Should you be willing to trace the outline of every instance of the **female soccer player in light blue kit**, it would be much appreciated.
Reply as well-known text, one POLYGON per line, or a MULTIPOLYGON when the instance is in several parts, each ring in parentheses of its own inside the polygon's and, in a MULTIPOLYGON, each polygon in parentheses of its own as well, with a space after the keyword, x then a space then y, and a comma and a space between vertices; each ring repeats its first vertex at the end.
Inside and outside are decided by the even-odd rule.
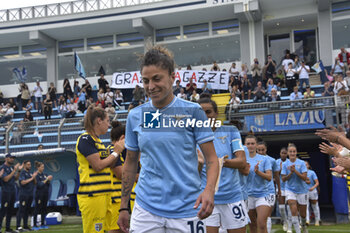
POLYGON ((285 187, 286 199, 291 210, 292 216, 292 223, 296 232, 296 233, 300 233, 300 227, 298 217, 298 213, 301 218, 301 222, 303 233, 307 233, 306 220, 306 207, 308 199, 307 195, 308 191, 307 186, 305 182, 307 179, 307 169, 304 161, 297 158, 297 149, 294 144, 290 143, 287 148, 288 152, 289 160, 283 163, 281 175, 282 175, 282 180, 286 183, 285 187))
POLYGON ((278 187, 280 187, 279 180, 279 173, 280 169, 278 165, 276 164, 276 160, 267 154, 267 144, 263 141, 259 141, 258 144, 257 149, 257 153, 263 155, 268 159, 271 164, 271 166, 273 174, 273 178, 276 178, 269 181, 268 189, 269 191, 268 201, 270 206, 270 212, 269 216, 267 220, 267 227, 268 233, 270 233, 272 229, 272 224, 271 217, 270 217, 273 211, 275 203, 276 197, 276 193, 274 179, 278 187))
MULTIPOLYGON (((248 222, 248 215, 241 191, 239 172, 238 169, 243 169, 246 165, 246 158, 239 131, 235 126, 222 126, 218 128, 214 127, 212 128, 215 137, 214 141, 214 145, 217 156, 220 158, 228 157, 224 159, 223 167, 221 172, 218 191, 215 193, 214 200, 214 208, 213 212, 205 221, 207 229, 207 233, 218 233, 220 226, 228 231, 228 233, 245 233, 248 222)), ((209 119, 211 119, 215 121, 218 115, 218 109, 216 103, 209 98, 199 99, 199 103, 209 119)), ((201 174, 202 184, 201 188, 204 190, 207 182, 206 167, 204 164, 201 174)))
POLYGON ((250 171, 248 176, 247 183, 248 202, 249 216, 252 223, 249 224, 251 233, 267 233, 267 219, 270 213, 270 205, 268 201, 269 192, 268 191, 268 184, 272 177, 272 171, 271 164, 265 156, 256 153, 257 145, 257 139, 252 135, 248 135, 245 139, 245 144, 247 147, 249 152, 249 156, 246 155, 247 161, 250 165, 250 171))
POLYGON ((218 161, 213 144, 214 136, 210 127, 195 127, 199 124, 208 120, 203 110, 198 104, 179 99, 174 96, 172 88, 175 78, 174 69, 175 65, 173 57, 164 47, 154 47, 147 52, 141 62, 141 71, 143 86, 151 101, 132 109, 128 115, 126 127, 125 146, 128 151, 122 174, 122 196, 118 224, 124 232, 129 232, 129 215, 128 202, 137 172, 139 152, 141 152, 141 169, 136 189, 136 199, 131 218, 130 232, 141 233, 169 233, 186 232, 190 233, 205 232, 205 226, 202 220, 211 214, 214 206, 214 196, 215 186, 218 175, 218 161), (199 145, 204 155, 207 169, 207 185, 202 193, 200 188, 201 181, 198 171, 198 159, 195 145, 199 145), (196 122, 195 126, 190 122, 196 122), (196 209, 201 205, 200 210, 196 209))
POLYGON ((319 226, 320 224, 320 211, 318 203, 318 193, 317 188, 319 185, 318 177, 317 177, 316 173, 312 170, 310 165, 309 162, 305 161, 306 166, 308 170, 307 169, 308 186, 309 190, 308 191, 308 199, 309 199, 307 207, 306 223, 308 224, 310 223, 309 208, 309 202, 310 200, 313 211, 315 215, 315 226, 319 226))

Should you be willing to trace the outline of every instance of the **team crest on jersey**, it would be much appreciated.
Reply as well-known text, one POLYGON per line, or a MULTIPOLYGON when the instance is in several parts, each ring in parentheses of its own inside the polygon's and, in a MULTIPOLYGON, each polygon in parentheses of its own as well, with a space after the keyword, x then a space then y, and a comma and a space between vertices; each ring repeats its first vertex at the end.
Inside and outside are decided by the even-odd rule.
POLYGON ((26 202, 24 200, 22 203, 22 206, 25 206, 26 202))
POLYGON ((226 142, 227 135, 220 137, 217 138, 220 139, 223 144, 227 143, 226 142))
POLYGON ((95 230, 99 232, 100 231, 102 230, 102 223, 96 223, 95 226, 95 230))
POLYGON ((8 202, 5 202, 4 205, 4 207, 7 207, 8 206, 8 202))

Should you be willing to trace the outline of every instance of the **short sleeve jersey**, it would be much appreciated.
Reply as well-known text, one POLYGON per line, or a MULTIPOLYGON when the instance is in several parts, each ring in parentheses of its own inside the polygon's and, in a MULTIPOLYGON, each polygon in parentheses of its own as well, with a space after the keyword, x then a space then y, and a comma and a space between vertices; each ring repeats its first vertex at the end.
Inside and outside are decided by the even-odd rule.
POLYGON ((32 181, 24 185, 21 184, 21 181, 30 179, 32 177, 32 173, 31 175, 30 171, 22 170, 20 174, 19 180, 20 186, 19 192, 20 190, 20 195, 26 195, 31 196, 33 195, 34 185, 34 181, 32 181))
MULTIPOLYGON (((275 177, 274 176, 274 172, 276 172, 280 170, 276 163, 276 160, 270 156, 266 155, 266 157, 269 161, 271 163, 272 173, 272 177, 275 177)), ((277 193, 275 191, 275 187, 273 178, 272 178, 270 182, 269 180, 268 188, 269 190, 269 194, 273 194, 277 193)))
MULTIPOLYGON (((308 192, 307 186, 305 182, 305 181, 300 178, 295 174, 295 173, 291 175, 290 179, 286 181, 285 190, 298 194, 303 194, 308 192)), ((281 175, 288 175, 291 173, 290 168, 290 166, 295 165, 295 169, 300 173, 306 173, 307 169, 304 161, 301 160, 297 158, 295 162, 291 162, 290 160, 283 163, 281 175)))
MULTIPOLYGON (((239 173, 238 169, 223 167, 221 172, 219 186, 217 193, 215 193, 214 200, 215 204, 225 204, 237 202, 242 200, 243 198, 241 190, 239 173)), ((221 158, 228 154, 228 159, 232 159, 236 158, 235 153, 239 151, 244 151, 242 143, 240 134, 237 128, 233 126, 223 126, 216 129, 214 133, 215 138, 214 143, 215 150, 218 158, 221 158)), ((204 164, 201 174, 202 184, 200 189, 204 190, 206 185, 207 180, 206 171, 206 165, 204 164)))
POLYGON ((4 172, 1 178, 3 179, 1 180, 2 186, 2 190, 5 192, 15 192, 15 175, 7 182, 4 181, 4 178, 12 173, 12 172, 14 168, 12 166, 8 166, 5 164, 4 163, 0 169, 4 169, 4 172))
POLYGON ((208 127, 194 127, 189 122, 197 122, 207 120, 206 114, 198 104, 194 103, 174 97, 170 104, 161 109, 155 108, 151 101, 132 109, 129 114, 127 120, 125 146, 129 151, 141 151, 141 169, 138 182, 135 190, 137 203, 146 210, 156 215, 171 218, 183 218, 196 216, 198 210, 193 209, 194 204, 200 193, 201 180, 198 171, 198 158, 196 154, 196 146, 214 140, 213 131, 208 127))
POLYGON ((268 159, 264 156, 259 154, 256 154, 253 158, 249 156, 249 153, 247 157, 247 161, 250 165, 250 171, 248 176, 247 185, 247 190, 248 196, 250 196, 258 198, 267 196, 269 194, 268 187, 269 182, 265 179, 264 179, 255 173, 254 170, 255 166, 259 163, 259 171, 264 172, 264 173, 269 170, 272 171, 271 164, 268 159))
POLYGON ((315 180, 318 180, 318 178, 316 174, 313 170, 308 170, 307 173, 307 177, 309 178, 310 182, 310 184, 308 184, 308 188, 310 188, 314 186, 315 184, 315 180))
MULTIPOLYGON (((279 168, 281 174, 282 171, 282 167, 284 162, 289 160, 288 158, 284 161, 283 162, 280 158, 276 160, 276 164, 279 168)), ((281 190, 285 190, 285 182, 282 181, 282 175, 280 175, 280 182, 281 190)))

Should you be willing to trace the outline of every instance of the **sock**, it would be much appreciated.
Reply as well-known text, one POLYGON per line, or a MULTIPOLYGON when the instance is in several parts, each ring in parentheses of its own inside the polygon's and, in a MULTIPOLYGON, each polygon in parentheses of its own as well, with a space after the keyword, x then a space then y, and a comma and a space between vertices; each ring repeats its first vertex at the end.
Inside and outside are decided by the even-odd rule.
POLYGON ((271 217, 268 217, 267 220, 267 229, 268 233, 271 233, 272 226, 271 217))
POLYGON ((320 221, 320 212, 318 203, 314 204, 312 204, 312 208, 315 215, 315 219, 316 221, 320 221))
POLYGON ((292 216, 291 212, 290 207, 291 206, 287 205, 287 211, 288 215, 287 220, 288 226, 288 230, 292 230, 292 216))
POLYGON ((309 224, 310 220, 310 217, 309 204, 307 204, 306 211, 306 220, 309 224))
POLYGON ((306 218, 302 218, 301 216, 301 226, 305 227, 304 226, 306 225, 306 218))
POLYGON ((286 220, 286 216, 285 205, 283 204, 279 204, 279 210, 281 217, 282 221, 284 222, 286 220))
POLYGON ((297 233, 301 233, 300 228, 298 216, 292 216, 292 223, 294 227, 295 232, 297 233))

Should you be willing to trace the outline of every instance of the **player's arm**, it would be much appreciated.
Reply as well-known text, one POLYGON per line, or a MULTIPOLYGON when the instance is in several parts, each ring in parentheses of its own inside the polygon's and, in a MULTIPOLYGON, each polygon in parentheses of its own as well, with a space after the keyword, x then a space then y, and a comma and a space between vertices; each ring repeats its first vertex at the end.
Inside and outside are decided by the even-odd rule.
POLYGON ((213 141, 209 141, 200 145, 200 148, 203 153, 205 159, 207 176, 207 183, 205 188, 198 198, 195 204, 194 208, 198 208, 199 204, 202 204, 201 208, 198 213, 198 217, 201 219, 208 217, 212 212, 214 205, 214 196, 216 183, 219 171, 219 165, 217 156, 214 147, 213 141))
POLYGON ((18 169, 19 165, 20 164, 16 164, 14 167, 14 168, 11 173, 10 173, 7 175, 3 177, 3 181, 6 182, 7 182, 14 176, 18 169))
POLYGON ((310 188, 310 192, 311 191, 318 187, 319 186, 319 182, 318 179, 314 179, 315 185, 310 188))
POLYGON ((278 194, 280 195, 281 193, 280 178, 280 170, 274 172, 274 176, 272 177, 274 177, 274 181, 277 186, 278 190, 278 194))
POLYGON ((283 173, 282 176, 282 181, 285 182, 289 180, 294 172, 294 171, 291 170, 289 174, 287 174, 283 173))
POLYGON ((27 179, 24 179, 24 176, 20 175, 23 177, 20 177, 20 183, 21 185, 25 185, 37 179, 35 179, 36 177, 37 176, 33 174, 31 178, 27 179))
POLYGON ((272 177, 272 172, 271 170, 267 170, 264 172, 263 172, 258 169, 254 172, 262 178, 268 181, 271 181, 272 177))
POLYGON ((239 169, 244 169, 246 166, 246 158, 244 150, 240 151, 236 151, 235 154, 236 158, 230 159, 225 159, 224 162, 223 166, 225 167, 239 169))
POLYGON ((244 168, 242 168, 238 169, 240 173, 244 175, 244 176, 248 176, 250 171, 250 164, 248 163, 247 162, 244 168))
POLYGON ((305 172, 301 173, 296 170, 295 169, 295 174, 301 179, 305 181, 306 181, 307 177, 307 172, 305 172))

